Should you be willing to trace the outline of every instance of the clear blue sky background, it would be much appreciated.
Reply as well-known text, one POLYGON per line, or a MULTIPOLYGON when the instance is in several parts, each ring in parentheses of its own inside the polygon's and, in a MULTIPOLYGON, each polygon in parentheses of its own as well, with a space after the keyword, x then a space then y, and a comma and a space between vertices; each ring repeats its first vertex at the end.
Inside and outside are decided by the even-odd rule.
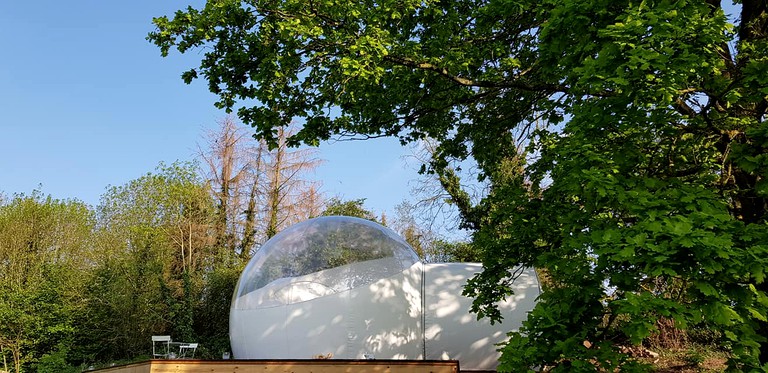
MULTIPOLYGON (((186 6, 188 2, 164 0, 106 1, 102 0, 42 1, 0 1, 0 102, 0 191, 7 196, 17 193, 28 193, 42 185, 42 192, 58 198, 76 198, 95 206, 108 185, 120 185, 153 170, 160 161, 191 160, 206 128, 211 128, 226 114, 212 106, 215 99, 202 80, 186 86, 179 77, 181 73, 199 62, 197 52, 182 56, 175 54, 163 59, 158 49, 144 39, 153 28, 151 18, 169 14, 186 6)), ((328 195, 346 198, 367 198, 366 206, 378 212, 393 213, 393 207, 409 195, 408 181, 417 177, 414 165, 406 166, 402 156, 410 152, 390 139, 322 144, 319 156, 326 161, 316 174, 328 195)))

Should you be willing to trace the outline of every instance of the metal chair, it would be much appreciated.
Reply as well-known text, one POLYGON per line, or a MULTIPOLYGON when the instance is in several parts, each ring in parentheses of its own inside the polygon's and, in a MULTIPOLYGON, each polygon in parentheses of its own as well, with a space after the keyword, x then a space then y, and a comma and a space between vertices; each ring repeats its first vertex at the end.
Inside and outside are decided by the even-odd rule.
POLYGON ((152 336, 152 340, 153 358, 169 358, 170 354, 170 350, 171 338, 169 335, 159 335, 157 336, 152 336))
POLYGON ((179 357, 182 358, 194 358, 194 355, 198 346, 198 343, 184 343, 179 346, 179 357), (187 356, 187 355, 191 350, 191 356, 187 356))

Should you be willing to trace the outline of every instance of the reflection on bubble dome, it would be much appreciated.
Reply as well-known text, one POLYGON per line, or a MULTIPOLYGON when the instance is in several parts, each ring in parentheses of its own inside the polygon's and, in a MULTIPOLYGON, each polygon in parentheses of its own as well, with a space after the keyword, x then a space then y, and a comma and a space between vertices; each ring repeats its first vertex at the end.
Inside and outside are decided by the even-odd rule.
POLYGON ((400 237, 389 229, 371 221, 352 217, 332 216, 312 219, 292 226, 274 236, 260 248, 245 268, 238 283, 233 305, 234 309, 248 309, 269 307, 297 303, 359 287, 401 273, 420 260, 414 250, 400 237))

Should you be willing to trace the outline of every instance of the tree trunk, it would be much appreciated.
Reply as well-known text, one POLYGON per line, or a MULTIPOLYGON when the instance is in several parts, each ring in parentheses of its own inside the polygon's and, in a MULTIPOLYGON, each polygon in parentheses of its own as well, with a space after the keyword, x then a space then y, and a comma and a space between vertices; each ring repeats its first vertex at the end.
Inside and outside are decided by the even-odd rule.
POLYGON ((258 186, 256 182, 254 182, 251 188, 249 195, 248 205, 245 211, 245 223, 240 251, 240 257, 246 260, 250 258, 250 252, 255 240, 254 240, 256 232, 255 226, 256 216, 256 202, 258 186))
POLYGON ((270 189, 268 195, 268 205, 269 211, 268 222, 265 234, 267 239, 271 238, 277 233, 278 225, 278 214, 280 206, 282 180, 281 182, 281 170, 283 166, 283 162, 284 150, 281 143, 276 150, 270 183, 270 189))

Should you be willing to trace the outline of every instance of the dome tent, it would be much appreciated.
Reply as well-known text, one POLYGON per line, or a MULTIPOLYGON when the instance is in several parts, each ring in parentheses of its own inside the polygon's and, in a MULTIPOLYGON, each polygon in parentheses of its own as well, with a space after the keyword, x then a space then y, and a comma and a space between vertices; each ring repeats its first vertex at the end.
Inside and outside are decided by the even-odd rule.
POLYGON ((506 331, 517 328, 533 305, 539 290, 534 271, 525 271, 516 282, 515 296, 500 305, 505 315, 505 322, 493 326, 469 313, 471 299, 461 296, 461 288, 473 274, 483 269, 477 263, 423 264, 410 246, 394 232, 376 223, 358 218, 334 216, 311 219, 289 227, 266 242, 254 256, 243 271, 234 294, 230 314, 230 336, 234 357, 240 359, 306 359, 321 355, 352 359, 371 357, 381 359, 459 359, 464 369, 493 369, 498 356, 495 344, 504 340, 506 331))

